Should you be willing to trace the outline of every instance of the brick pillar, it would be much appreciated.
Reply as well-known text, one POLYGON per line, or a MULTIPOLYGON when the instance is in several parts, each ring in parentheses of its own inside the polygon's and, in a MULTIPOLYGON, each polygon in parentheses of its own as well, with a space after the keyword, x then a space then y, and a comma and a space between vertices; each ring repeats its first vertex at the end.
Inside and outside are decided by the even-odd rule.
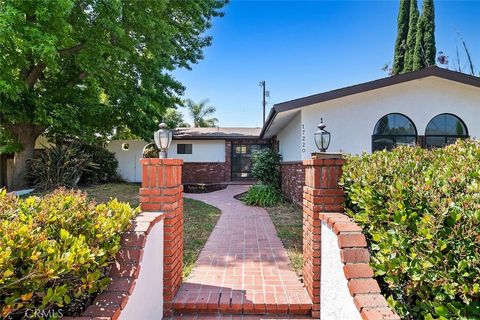
POLYGON ((343 160, 341 154, 314 154, 310 160, 304 160, 303 164, 305 167, 305 183, 303 195, 303 274, 305 287, 313 302, 312 311, 312 317, 316 318, 320 317, 320 297, 321 263, 321 222, 320 217, 322 213, 335 212, 343 212, 344 195, 343 191, 338 185, 338 181, 342 173, 343 160))
POLYGON ((163 280, 164 316, 168 316, 172 315, 172 301, 176 294, 182 282, 183 254, 183 201, 182 170, 183 160, 177 159, 164 159, 153 158, 149 159, 141 159, 142 171, 142 187, 140 190, 140 204, 142 211, 160 211, 165 214, 164 221, 164 261, 163 280))

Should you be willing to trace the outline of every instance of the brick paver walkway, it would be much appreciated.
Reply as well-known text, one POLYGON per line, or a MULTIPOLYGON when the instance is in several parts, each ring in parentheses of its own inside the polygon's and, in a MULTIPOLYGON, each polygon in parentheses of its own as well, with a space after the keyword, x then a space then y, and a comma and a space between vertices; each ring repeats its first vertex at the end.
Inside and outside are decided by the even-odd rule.
POLYGON ((201 253, 189 278, 185 280, 174 301, 174 308, 177 313, 215 313, 232 314, 236 313, 251 314, 308 314, 311 309, 311 301, 304 288, 292 268, 286 251, 277 235, 273 224, 265 209, 247 206, 232 197, 248 190, 249 186, 233 185, 223 190, 204 194, 189 194, 188 197, 206 202, 222 210, 221 216, 201 253))

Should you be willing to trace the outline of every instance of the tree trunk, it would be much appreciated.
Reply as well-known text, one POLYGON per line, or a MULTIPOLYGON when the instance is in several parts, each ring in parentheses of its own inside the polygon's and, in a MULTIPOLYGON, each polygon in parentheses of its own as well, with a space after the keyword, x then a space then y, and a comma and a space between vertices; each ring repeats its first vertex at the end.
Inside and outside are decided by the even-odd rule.
POLYGON ((34 157, 35 142, 39 135, 45 131, 45 127, 31 124, 17 124, 15 125, 5 125, 5 127, 17 140, 23 146, 23 150, 19 151, 14 154, 13 182, 11 188, 13 190, 19 190, 27 187, 28 186, 26 177, 28 168, 28 160, 34 157))

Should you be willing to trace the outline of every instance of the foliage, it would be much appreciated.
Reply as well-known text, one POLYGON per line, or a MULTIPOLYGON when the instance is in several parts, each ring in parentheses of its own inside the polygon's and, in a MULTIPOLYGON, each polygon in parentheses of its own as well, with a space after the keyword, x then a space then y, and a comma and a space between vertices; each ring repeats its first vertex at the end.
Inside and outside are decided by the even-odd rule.
POLYGON ((215 127, 218 122, 218 118, 210 117, 216 112, 216 108, 212 106, 208 106, 209 100, 207 99, 203 100, 198 103, 196 103, 190 99, 186 99, 184 103, 190 115, 193 120, 193 127, 215 127))
POLYGON ((397 74, 402 72, 404 68, 404 64, 406 52, 407 36, 409 32, 409 14, 410 4, 411 0, 400 0, 400 5, 397 22, 398 26, 396 43, 395 44, 394 57, 394 61, 392 71, 393 74, 397 74))
POLYGON ((71 309, 93 294, 105 288, 109 281, 107 276, 108 266, 120 248, 121 235, 129 225, 131 220, 137 212, 128 205, 113 200, 106 204, 97 205, 88 201, 84 193, 62 190, 58 190, 44 198, 32 197, 22 200, 0 190, 0 315, 4 317, 16 314, 20 316, 28 309, 51 310, 61 308, 71 309))
MULTIPOLYGON (((34 139, 40 134, 59 135, 67 134, 90 143, 99 135, 106 137, 112 134, 115 127, 124 126, 130 129, 132 133, 146 139, 155 130, 167 107, 172 107, 181 102, 179 97, 184 91, 183 85, 172 76, 172 71, 178 68, 189 68, 203 58, 203 48, 210 45, 212 40, 205 32, 210 26, 214 17, 222 16, 221 8, 225 5, 225 0, 167 1, 141 1, 113 0, 97 1, 79 0, 31 1, 1 0, 0 8, 0 125, 14 135, 18 135, 28 157, 32 156, 34 139)), ((17 180, 23 178, 24 170, 13 170, 17 180)), ((24 164, 27 157, 19 157, 15 166, 24 164)))
POLYGON ((85 144, 80 146, 80 151, 90 156, 91 161, 97 165, 89 170, 84 172, 81 179, 81 182, 87 184, 93 184, 110 182, 119 180, 117 172, 118 165, 118 161, 115 156, 115 154, 109 151, 103 147, 99 145, 89 145, 85 144))
POLYGON ((144 147, 142 155, 143 158, 158 158, 160 150, 157 147, 155 143, 150 143, 144 147))
POLYGON ((60 187, 73 187, 77 185, 82 177, 86 173, 92 173, 93 178, 93 170, 99 170, 99 165, 92 162, 91 156, 84 152, 78 144, 62 145, 64 144, 58 144, 52 146, 41 153, 40 157, 31 160, 29 177, 34 185, 41 190, 48 190, 60 187))
POLYGON ((423 3, 422 13, 418 21, 416 41, 415 45, 413 63, 413 70, 418 70, 426 67, 435 65, 436 54, 435 39, 435 24, 434 5, 433 0, 424 0, 423 3))
POLYGON ((183 128, 190 127, 190 125, 184 121, 183 115, 181 112, 174 108, 168 108, 165 113, 164 117, 163 118, 163 122, 167 124, 168 128, 172 129, 179 128, 183 128))
POLYGON ((252 176, 258 180, 262 184, 271 185, 278 189, 279 186, 281 173, 280 168, 281 155, 275 152, 269 148, 259 151, 254 153, 252 161, 252 176))
POLYGON ((22 146, 20 143, 16 142, 9 132, 7 132, 4 128, 0 127, 0 154, 10 154, 22 150, 22 146))
POLYGON ((242 199, 246 204, 254 206, 269 207, 273 206, 283 201, 283 197, 281 193, 275 186, 271 185, 259 184, 254 184, 243 197, 242 199))
POLYGON ((466 140, 440 149, 426 150, 420 148, 400 147, 391 152, 382 151, 367 155, 350 157, 344 167, 342 180, 347 198, 347 213, 361 225, 369 240, 372 257, 371 262, 376 274, 383 282, 390 303, 404 319, 476 319, 480 318, 480 232, 480 142, 466 140))
POLYGON ((404 64, 403 68, 403 72, 408 72, 413 71, 413 60, 416 41, 419 13, 418 9, 417 0, 411 0, 410 4, 409 25, 407 37, 406 42, 406 48, 404 64))

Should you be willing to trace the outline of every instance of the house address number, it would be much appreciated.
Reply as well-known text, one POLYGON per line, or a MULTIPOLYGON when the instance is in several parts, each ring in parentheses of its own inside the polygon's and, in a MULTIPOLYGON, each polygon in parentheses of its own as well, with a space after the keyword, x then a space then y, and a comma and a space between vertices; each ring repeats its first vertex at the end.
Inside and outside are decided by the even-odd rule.
POLYGON ((306 151, 306 145, 305 130, 305 126, 303 123, 301 126, 301 149, 302 153, 305 153, 306 151))

